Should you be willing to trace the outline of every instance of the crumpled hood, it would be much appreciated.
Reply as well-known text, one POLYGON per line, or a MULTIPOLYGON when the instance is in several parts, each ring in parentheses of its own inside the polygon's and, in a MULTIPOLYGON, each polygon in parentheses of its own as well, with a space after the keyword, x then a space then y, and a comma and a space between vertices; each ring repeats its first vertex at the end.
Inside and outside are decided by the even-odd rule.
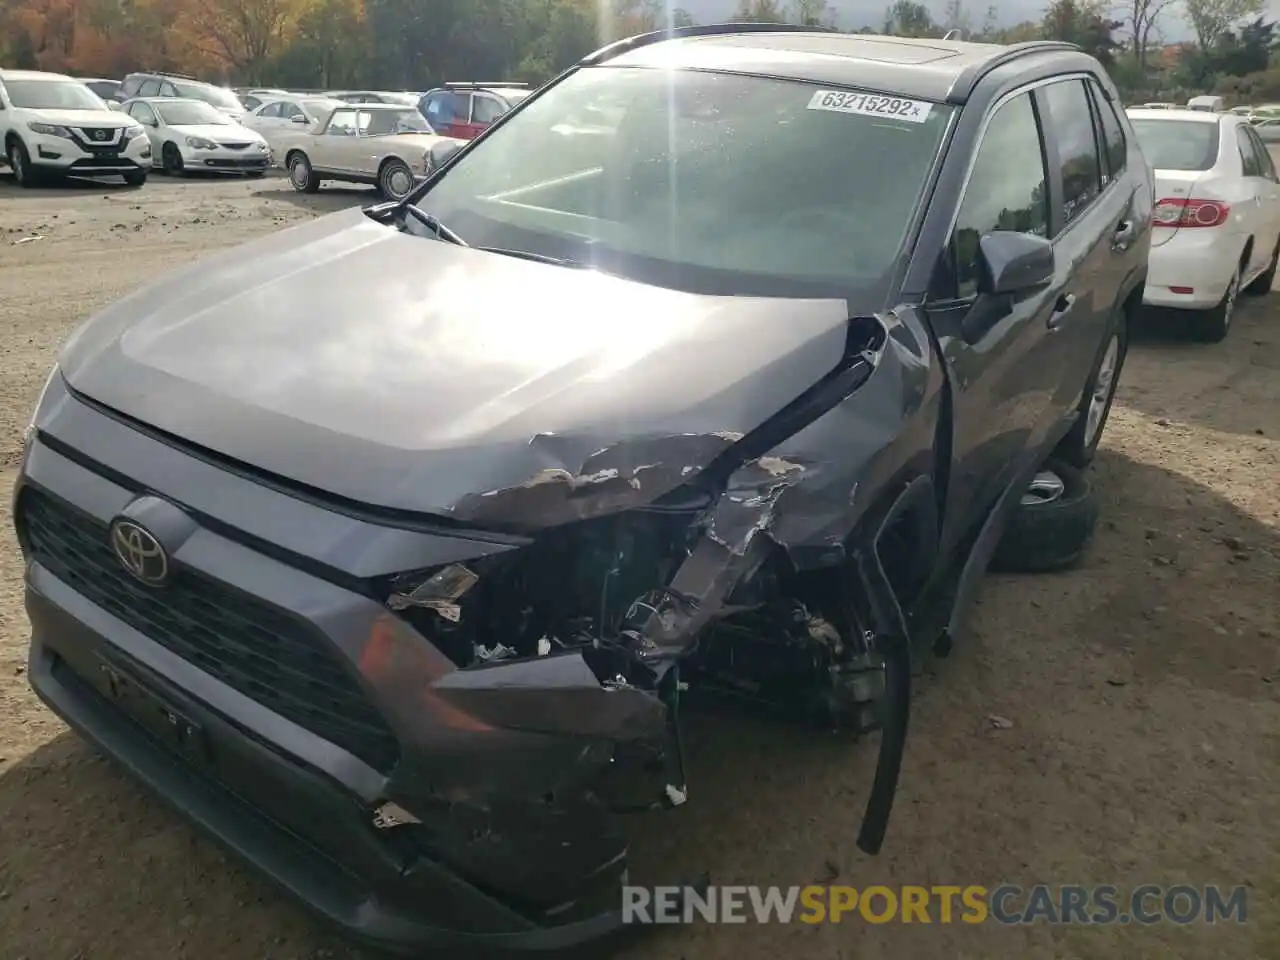
POLYGON ((139 421, 260 470, 360 503, 449 516, 468 523, 531 530, 650 500, 677 485, 833 369, 846 346, 847 307, 844 301, 714 297, 671 291, 597 273, 537 263, 399 233, 352 210, 334 214, 217 254, 122 299, 90 320, 64 346, 60 367, 73 389, 139 421))

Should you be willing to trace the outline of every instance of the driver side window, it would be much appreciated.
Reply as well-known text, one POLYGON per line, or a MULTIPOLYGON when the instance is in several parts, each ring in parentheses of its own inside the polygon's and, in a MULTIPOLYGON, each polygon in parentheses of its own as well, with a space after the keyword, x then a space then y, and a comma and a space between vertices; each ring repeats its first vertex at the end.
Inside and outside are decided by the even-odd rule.
POLYGON ((952 256, 957 297, 971 297, 977 294, 980 267, 978 254, 980 237, 995 231, 1011 231, 1031 233, 1043 237, 1048 235, 1048 206, 1046 170, 1039 121, 1030 93, 1023 93, 1004 103, 992 117, 983 136, 958 213, 952 240, 952 256))

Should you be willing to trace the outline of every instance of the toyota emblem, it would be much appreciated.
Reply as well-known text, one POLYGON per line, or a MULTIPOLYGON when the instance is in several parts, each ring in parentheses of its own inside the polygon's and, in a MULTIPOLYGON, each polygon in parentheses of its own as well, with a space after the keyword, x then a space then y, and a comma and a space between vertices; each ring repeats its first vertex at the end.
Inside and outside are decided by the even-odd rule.
POLYGON ((168 579, 170 571, 169 558, 163 546, 151 532, 132 520, 119 518, 112 525, 110 531, 110 545, 118 560, 128 573, 141 582, 151 586, 159 586, 168 579))

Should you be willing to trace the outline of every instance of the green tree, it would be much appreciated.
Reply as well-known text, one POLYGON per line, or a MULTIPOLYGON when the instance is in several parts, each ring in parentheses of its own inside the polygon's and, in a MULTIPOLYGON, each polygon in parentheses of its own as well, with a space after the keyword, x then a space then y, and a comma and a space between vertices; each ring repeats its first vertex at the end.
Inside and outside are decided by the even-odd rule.
POLYGON ((896 0, 886 12, 883 32, 888 35, 908 37, 937 37, 941 32, 934 22, 928 7, 914 0, 896 0))

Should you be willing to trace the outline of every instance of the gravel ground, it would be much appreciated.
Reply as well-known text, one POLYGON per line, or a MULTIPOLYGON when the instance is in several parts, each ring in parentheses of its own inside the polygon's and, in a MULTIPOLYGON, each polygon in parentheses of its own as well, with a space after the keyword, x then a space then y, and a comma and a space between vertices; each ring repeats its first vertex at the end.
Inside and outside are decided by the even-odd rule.
MULTIPOLYGON (((1104 522, 1081 568, 1059 576, 990 578, 981 599, 974 636, 921 682, 899 799, 883 855, 867 859, 853 846, 875 750, 772 723, 713 713, 694 716, 689 732, 692 801, 679 811, 636 820, 636 864, 642 878, 691 876, 707 868, 718 883, 799 884, 822 880, 854 884, 1216 883, 1251 887, 1247 924, 1082 927, 865 924, 667 928, 626 948, 625 956, 658 960, 730 957, 891 958, 1252 958, 1280 956, 1280 862, 1278 858, 1280 693, 1280 331, 1275 295, 1246 303, 1226 344, 1188 344, 1153 327, 1134 343, 1094 477, 1104 500, 1104 522)), ((7 499, 0 496, 0 960, 104 960, 356 957, 355 953, 102 762, 35 701, 24 676, 27 630, 7 499)), ((0 176, 0 485, 13 483, 21 428, 61 341, 89 313, 151 278, 207 252, 367 198, 361 190, 300 197, 283 180, 152 182, 137 192, 98 185, 24 193, 0 176)))

